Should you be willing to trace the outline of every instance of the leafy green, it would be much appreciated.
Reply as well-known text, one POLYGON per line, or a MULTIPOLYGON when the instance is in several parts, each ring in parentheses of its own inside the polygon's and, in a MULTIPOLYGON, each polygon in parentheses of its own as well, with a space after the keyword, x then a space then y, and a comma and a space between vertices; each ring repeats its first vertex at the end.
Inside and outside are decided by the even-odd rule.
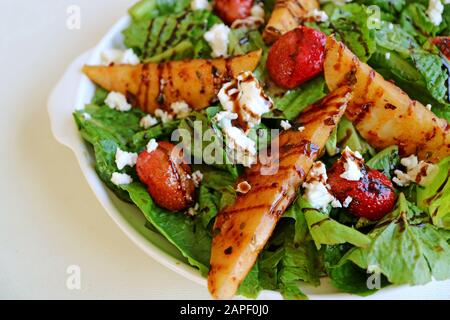
POLYGON ((353 151, 359 151, 362 155, 369 154, 374 154, 375 152, 373 148, 360 136, 353 124, 348 118, 344 116, 341 120, 338 125, 337 134, 337 144, 341 150, 342 150, 348 147, 353 151))
POLYGON ((201 10, 196 11, 177 13, 159 16, 149 19, 133 21, 128 28, 123 31, 125 44, 128 48, 132 48, 144 61, 151 62, 159 62, 169 60, 178 60, 188 58, 193 58, 195 53, 199 55, 203 55, 201 48, 197 43, 201 43, 205 32, 216 23, 221 21, 209 11, 201 10))
POLYGON ((354 3, 341 6, 336 6, 330 17, 330 23, 335 32, 348 47, 363 61, 367 61, 376 49, 376 44, 374 36, 374 30, 370 29, 368 24, 370 20, 368 10, 364 6, 354 3))
MULTIPOLYGON (((100 107, 96 105, 90 104, 85 107, 85 109, 74 112, 74 118, 80 131, 82 137, 93 146, 95 157, 95 168, 102 181, 122 199, 129 201, 128 195, 111 182, 111 177, 114 172, 118 171, 115 162, 115 155, 118 148, 129 151, 133 151, 132 137, 141 129, 139 123, 143 114, 139 109, 134 109, 128 112, 121 112, 109 108, 105 106, 100 107)), ((133 172, 126 172, 133 175, 133 172)))
POLYGON ((370 159, 366 164, 370 168, 378 170, 384 173, 387 177, 392 178, 394 169, 398 166, 400 160, 398 146, 392 146, 383 150, 370 159))
POLYGON ((332 245, 344 243, 350 243, 359 247, 368 247, 371 242, 370 238, 357 230, 341 224, 333 220, 328 216, 314 209, 305 209, 304 213, 310 233, 318 249, 324 244, 328 245, 332 245))
POLYGON ((258 263, 256 263, 247 275, 246 277, 238 289, 237 294, 240 295, 244 296, 248 298, 256 299, 263 288, 260 285, 259 272, 259 268, 258 263))
MULTIPOLYGON (((448 91, 447 81, 449 76, 447 71, 444 67, 443 63, 441 59, 438 55, 434 54, 421 50, 412 50, 412 58, 414 63, 416 67, 423 77, 425 81, 428 90, 434 99, 442 103, 447 103, 448 101, 447 95, 448 91)), ((450 108, 450 104, 448 107, 450 108)))
POLYGON ((172 13, 180 12, 186 9, 191 1, 188 0, 141 0, 132 6, 129 10, 130 14, 134 20, 150 19, 159 15, 164 15, 172 13))
POLYGON ((188 154, 192 155, 195 164, 199 164, 204 163, 223 170, 227 170, 231 173, 233 177, 237 177, 239 173, 236 165, 232 164, 224 148, 223 137, 219 128, 212 123, 212 119, 219 110, 219 108, 212 107, 203 112, 194 112, 188 117, 182 120, 179 126, 182 143, 188 154))
POLYGON ((393 284, 408 284, 415 285, 430 282, 432 276, 439 281, 450 277, 450 270, 448 266, 450 262, 450 247, 443 233, 434 226, 427 223, 420 210, 406 200, 404 195, 400 194, 396 209, 377 224, 369 234, 374 239, 371 246, 366 249, 362 248, 354 249, 342 262, 350 260, 362 267, 373 267, 380 271, 393 284))
POLYGON ((179 126, 180 120, 173 120, 165 123, 159 123, 147 129, 140 131, 133 135, 132 139, 133 145, 136 150, 141 150, 148 144, 149 140, 154 139, 158 139, 169 138, 174 130, 179 126))
POLYGON ((426 12, 426 8, 423 4, 417 3, 410 3, 401 14, 401 18, 402 26, 418 38, 421 43, 423 43, 427 36, 435 36, 441 29, 441 27, 434 25, 427 15, 426 12), (417 30, 414 33, 412 26, 417 30))
POLYGON ((440 228, 450 230, 450 178, 449 180, 450 172, 450 157, 447 157, 438 164, 438 173, 430 184, 424 187, 417 186, 417 205, 423 210, 428 212, 432 219, 434 225, 440 228))
POLYGON ((377 289, 369 289, 368 284, 368 279, 370 275, 362 268, 361 268, 352 261, 346 258, 347 254, 352 252, 351 247, 347 244, 343 244, 339 245, 332 245, 326 247, 324 255, 324 266, 327 273, 331 280, 331 284, 336 288, 343 292, 351 293, 366 296, 374 293, 377 289))
POLYGON ((209 270, 209 263, 211 242, 211 238, 208 232, 201 225, 200 220, 188 217, 181 213, 175 213, 167 211, 155 205, 144 185, 140 183, 133 183, 128 185, 122 185, 121 188, 129 193, 131 199, 143 213, 148 221, 170 242, 179 249, 182 254, 187 258, 190 264, 198 268, 203 275, 207 274, 209 270))
POLYGON ((273 112, 263 116, 267 118, 281 118, 291 120, 296 119, 300 113, 312 104, 325 97, 328 91, 323 77, 318 77, 309 81, 298 88, 287 91, 282 97, 273 97, 274 105, 278 112, 273 112), (281 112, 281 115, 278 113, 281 112))

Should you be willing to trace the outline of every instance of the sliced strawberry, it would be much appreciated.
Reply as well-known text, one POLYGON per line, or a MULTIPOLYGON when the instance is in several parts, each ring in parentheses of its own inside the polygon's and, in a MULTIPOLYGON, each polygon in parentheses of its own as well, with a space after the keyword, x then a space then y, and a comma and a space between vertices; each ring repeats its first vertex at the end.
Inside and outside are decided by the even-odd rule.
POLYGON ((330 186, 332 194, 342 203, 348 203, 351 198, 351 201, 348 207, 349 212, 353 215, 371 220, 379 220, 392 211, 395 204, 396 198, 393 185, 389 178, 379 171, 367 168, 362 164, 361 172, 363 173, 362 178, 358 181, 350 181, 340 176, 345 172, 344 163, 341 158, 328 172, 328 183, 330 186))
POLYGON ((239 19, 243 19, 249 16, 253 5, 254 0, 214 0, 214 9, 217 14, 226 24, 231 25, 235 20, 239 19))
POLYGON ((182 163, 182 159, 173 155, 172 152, 175 146, 171 143, 162 141, 158 143, 158 148, 152 152, 144 151, 140 153, 137 161, 136 168, 139 178, 143 183, 147 185, 149 194, 158 205, 166 209, 173 211, 178 211, 186 209, 193 205, 195 188, 193 180, 190 177, 191 169, 189 165, 182 163))
POLYGON ((435 44, 440 50, 445 57, 450 60, 450 36, 443 36, 441 37, 437 37, 432 39, 433 44, 435 44))
POLYGON ((297 87, 306 81, 316 76, 323 71, 324 54, 326 39, 326 35, 319 31, 305 26, 301 26, 280 37, 270 49, 267 61, 267 69, 270 76, 276 84, 283 88, 290 89, 297 87))

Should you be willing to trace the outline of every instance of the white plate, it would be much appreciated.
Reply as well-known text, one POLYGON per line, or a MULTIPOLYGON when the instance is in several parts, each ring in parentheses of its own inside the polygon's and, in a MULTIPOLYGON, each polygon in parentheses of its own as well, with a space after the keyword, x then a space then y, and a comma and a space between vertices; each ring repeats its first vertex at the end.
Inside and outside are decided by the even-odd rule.
MULTIPOLYGON (((155 260, 181 275, 199 284, 206 286, 206 279, 202 277, 196 269, 188 265, 185 258, 163 237, 145 227, 145 218, 136 207, 120 200, 105 186, 96 173, 94 167, 94 157, 90 148, 82 139, 74 122, 72 114, 75 109, 82 109, 86 103, 91 101, 95 88, 91 81, 81 73, 81 69, 84 64, 96 65, 100 64, 100 55, 104 50, 114 48, 123 48, 123 39, 121 31, 129 25, 130 21, 128 15, 117 22, 95 48, 78 57, 69 67, 49 97, 48 108, 53 134, 60 143, 68 147, 75 153, 82 171, 94 193, 109 215, 134 243, 155 260)), ((312 299, 357 299, 362 297, 337 292, 326 279, 322 279, 322 285, 318 288, 307 287, 302 286, 302 290, 312 299)), ((410 295, 413 288, 402 286, 385 288, 370 298, 401 298, 407 289, 410 295)), ((278 293, 266 291, 259 296, 263 299, 276 299, 281 297, 278 293)), ((417 287, 413 289, 421 289, 417 287)))

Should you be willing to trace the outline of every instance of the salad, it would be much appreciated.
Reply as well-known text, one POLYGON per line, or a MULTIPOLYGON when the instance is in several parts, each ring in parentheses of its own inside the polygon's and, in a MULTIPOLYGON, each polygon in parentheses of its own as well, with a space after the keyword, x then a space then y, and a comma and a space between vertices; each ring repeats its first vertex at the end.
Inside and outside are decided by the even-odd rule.
POLYGON ((306 299, 301 284, 319 286, 322 277, 329 277, 332 285, 340 291, 365 296, 391 285, 418 285, 450 278, 450 79, 450 2, 446 0, 365 0, 343 1, 287 0, 142 0, 130 8, 131 23, 123 32, 125 50, 117 49, 102 52, 102 65, 84 67, 83 71, 97 86, 92 102, 73 114, 81 135, 92 146, 97 174, 119 198, 137 206, 148 221, 147 227, 163 236, 179 250, 189 263, 208 279, 208 289, 215 299, 228 299, 237 294, 255 299, 262 289, 278 291, 287 299, 306 299))

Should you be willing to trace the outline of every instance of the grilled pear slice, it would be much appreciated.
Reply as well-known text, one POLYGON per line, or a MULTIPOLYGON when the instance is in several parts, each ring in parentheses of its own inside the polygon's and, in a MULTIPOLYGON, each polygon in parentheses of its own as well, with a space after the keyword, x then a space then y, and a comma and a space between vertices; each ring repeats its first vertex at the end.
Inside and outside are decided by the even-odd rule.
POLYGON ((417 154, 420 159, 435 163, 450 155, 450 127, 447 121, 439 118, 418 101, 414 101, 404 92, 394 84, 386 80, 369 66, 358 59, 343 43, 336 41, 333 36, 327 39, 324 67, 326 82, 330 90, 334 90, 340 86, 347 84, 354 84, 353 97, 348 106, 346 113, 347 117, 353 122, 359 132, 367 141, 371 145, 379 150, 392 145, 398 145, 402 156, 417 154))
POLYGON ((313 12, 314 9, 319 9, 320 7, 318 0, 277 0, 273 11, 271 17, 268 22, 263 33, 263 38, 266 43, 271 44, 275 42, 280 36, 299 26, 303 20, 307 18, 309 14, 313 12))
POLYGON ((96 84, 109 91, 119 92, 127 96, 128 101, 145 112, 152 114, 158 108, 169 111, 172 103, 184 100, 192 109, 199 110, 209 106, 217 99, 217 94, 223 83, 245 71, 253 71, 260 61, 262 50, 256 50, 245 55, 228 58, 220 58, 211 60, 197 59, 186 61, 171 61, 159 64, 153 63, 134 65, 88 66, 83 67, 83 72, 96 84))
POLYGON ((251 168, 247 169, 239 179, 239 183, 246 181, 250 184, 251 188, 246 194, 239 194, 234 204, 227 207, 218 214, 214 225, 210 269, 208 277, 208 288, 213 297, 217 299, 228 299, 232 297, 254 264, 258 255, 269 239, 278 221, 285 211, 295 198, 299 187, 324 147, 331 133, 344 113, 352 91, 350 87, 341 87, 333 92, 321 101, 305 110, 290 130, 282 132, 276 139, 278 147, 270 150, 273 161, 269 163, 261 160, 251 168))

